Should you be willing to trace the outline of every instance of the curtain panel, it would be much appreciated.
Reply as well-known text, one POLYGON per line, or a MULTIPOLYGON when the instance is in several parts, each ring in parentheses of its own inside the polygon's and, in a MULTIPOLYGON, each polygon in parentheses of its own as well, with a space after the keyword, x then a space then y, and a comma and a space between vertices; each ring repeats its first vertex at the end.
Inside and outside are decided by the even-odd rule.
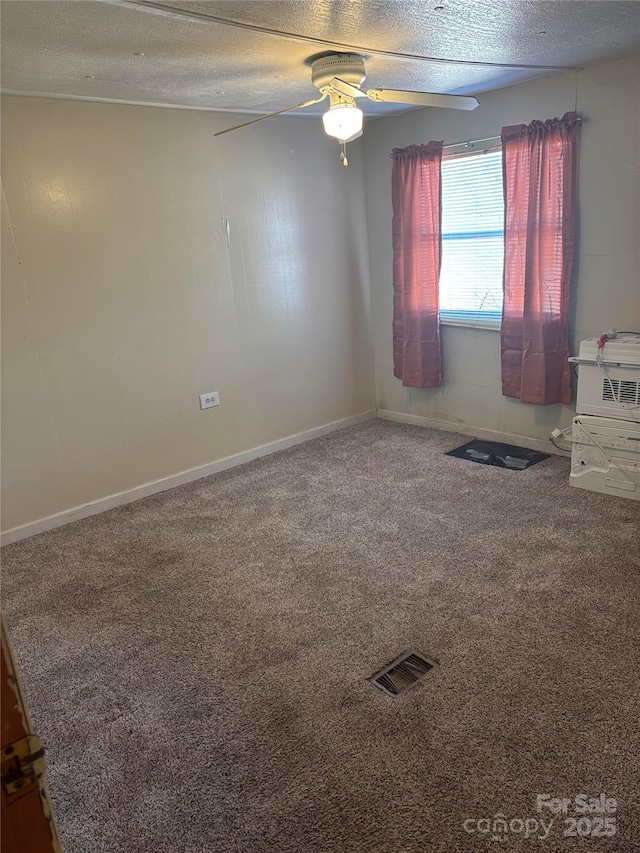
POLYGON ((441 382, 438 282, 441 262, 441 176, 442 142, 430 142, 425 145, 416 145, 392 150, 393 254, 393 345, 394 375, 402 380, 403 385, 413 387, 438 387, 441 382))
POLYGON ((567 331, 576 221, 576 180, 577 142, 576 113, 568 112, 561 118, 502 128, 505 223, 504 302, 501 333, 502 393, 526 403, 541 404, 570 403, 570 374, 568 360, 567 331))

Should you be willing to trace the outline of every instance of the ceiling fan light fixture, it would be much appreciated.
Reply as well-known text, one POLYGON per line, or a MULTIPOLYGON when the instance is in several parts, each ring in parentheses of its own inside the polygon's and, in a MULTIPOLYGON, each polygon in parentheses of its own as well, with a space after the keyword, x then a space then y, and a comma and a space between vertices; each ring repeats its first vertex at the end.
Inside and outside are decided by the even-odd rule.
POLYGON ((348 142, 360 135, 363 124, 363 112, 352 103, 337 103, 331 105, 328 111, 323 114, 323 124, 326 133, 342 142, 348 142))

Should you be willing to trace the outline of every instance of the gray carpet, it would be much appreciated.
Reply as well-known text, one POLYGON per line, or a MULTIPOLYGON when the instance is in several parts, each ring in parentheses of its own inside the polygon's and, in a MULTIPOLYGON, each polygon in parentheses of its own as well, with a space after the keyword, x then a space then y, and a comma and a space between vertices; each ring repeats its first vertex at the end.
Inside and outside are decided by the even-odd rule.
MULTIPOLYGON (((155 497, 59 529, 3 549, 4 608, 37 729, 48 747, 51 791, 67 853, 452 853, 477 850, 640 851, 638 688, 639 611, 639 504, 568 487, 568 460, 553 457, 522 473, 487 467, 442 455, 465 437, 374 420, 155 497), (563 836, 576 827, 575 800, 548 831, 531 823, 554 815, 536 810, 536 794, 596 797, 602 793, 617 800, 617 834, 611 838, 563 836), (366 678, 410 647, 438 659, 441 665, 414 689, 395 701, 375 689, 366 678), (499 843, 485 829, 498 812, 510 822, 499 843)), ((579 829, 605 830, 595 814, 579 829)))

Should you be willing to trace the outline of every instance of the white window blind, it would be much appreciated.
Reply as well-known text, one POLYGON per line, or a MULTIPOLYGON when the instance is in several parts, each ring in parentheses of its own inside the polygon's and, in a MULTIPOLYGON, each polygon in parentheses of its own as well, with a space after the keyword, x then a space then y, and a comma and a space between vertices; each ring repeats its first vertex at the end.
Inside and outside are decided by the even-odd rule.
POLYGON ((503 297, 504 229, 504 212, 502 174, 502 151, 468 156, 442 161, 442 259, 439 286, 441 319, 473 323, 500 323, 503 297))

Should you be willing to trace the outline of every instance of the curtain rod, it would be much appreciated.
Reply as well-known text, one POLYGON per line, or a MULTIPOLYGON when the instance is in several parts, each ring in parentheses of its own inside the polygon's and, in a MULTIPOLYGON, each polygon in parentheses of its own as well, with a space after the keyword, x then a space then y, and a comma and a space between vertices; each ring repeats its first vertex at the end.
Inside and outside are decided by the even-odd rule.
MULTIPOLYGON (((496 135, 494 136, 470 140, 466 140, 454 143, 443 145, 443 150, 463 146, 474 146, 485 142, 498 141, 502 140, 500 135, 496 135)), ((582 125, 584 118, 579 116, 575 120, 576 125, 582 125)), ((390 154, 391 158, 394 155, 390 154)))
POLYGON ((501 138, 500 134, 494 136, 471 140, 468 140, 455 143, 450 143, 443 146, 443 150, 445 149, 457 147, 462 146, 474 146, 481 143, 486 142, 497 140, 499 141, 501 138))
MULTIPOLYGON (((443 145, 443 149, 453 148, 455 147, 476 145, 484 142, 488 142, 501 139, 501 135, 494 135, 494 136, 470 140, 465 140, 460 142, 443 145)), ((574 120, 577 125, 581 125, 583 122, 583 117, 578 117, 574 120)))

